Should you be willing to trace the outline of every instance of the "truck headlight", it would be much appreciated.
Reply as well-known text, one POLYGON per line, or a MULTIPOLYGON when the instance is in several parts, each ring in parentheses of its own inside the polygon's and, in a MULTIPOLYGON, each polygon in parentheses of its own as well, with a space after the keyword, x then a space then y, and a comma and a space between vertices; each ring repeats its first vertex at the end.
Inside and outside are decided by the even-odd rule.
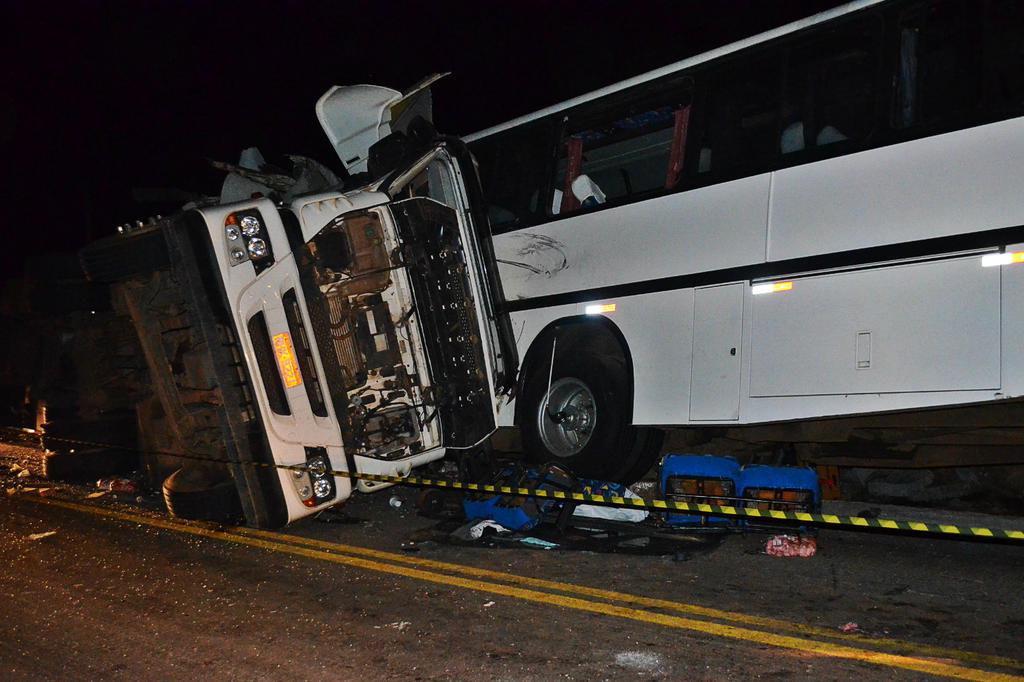
POLYGON ((250 255, 254 258, 261 258, 267 255, 268 251, 266 242, 262 239, 257 237, 249 240, 247 247, 250 255))
POLYGON ((257 275, 275 263, 273 253, 266 227, 257 208, 249 208, 229 214, 224 221, 224 233, 231 264, 233 266, 251 261, 257 275))
POLYGON ((301 495, 306 506, 313 507, 326 503, 336 497, 335 481, 331 471, 329 459, 325 447, 306 447, 307 458, 304 475, 308 475, 311 487, 311 494, 307 499, 301 495))
POLYGON ((241 217, 239 222, 242 234, 248 237, 253 237, 260 231, 261 225, 260 221, 254 215, 245 215, 241 217))

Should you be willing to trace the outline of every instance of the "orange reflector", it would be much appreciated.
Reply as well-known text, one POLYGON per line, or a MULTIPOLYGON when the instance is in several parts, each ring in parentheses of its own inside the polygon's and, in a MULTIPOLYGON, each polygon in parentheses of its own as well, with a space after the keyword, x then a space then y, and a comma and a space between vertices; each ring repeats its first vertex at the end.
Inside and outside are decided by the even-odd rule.
POLYGON ((793 281, 781 281, 783 282, 766 283, 756 284, 752 286, 752 294, 757 295, 765 294, 784 291, 788 291, 793 289, 793 281))
POLYGON ((609 303, 607 304, 603 304, 587 305, 584 312, 588 315, 594 315, 615 312, 616 308, 616 303, 609 303))
POLYGON ((299 386, 302 382, 301 374, 293 348, 290 336, 286 331, 273 336, 273 344, 280 372, 285 385, 288 388, 299 386))

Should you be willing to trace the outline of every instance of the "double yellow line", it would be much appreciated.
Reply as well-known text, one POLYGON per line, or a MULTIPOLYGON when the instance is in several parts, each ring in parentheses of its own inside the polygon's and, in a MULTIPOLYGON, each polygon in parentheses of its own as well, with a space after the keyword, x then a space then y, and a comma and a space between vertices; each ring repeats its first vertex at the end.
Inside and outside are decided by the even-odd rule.
POLYGON ((820 640, 838 638, 833 631, 781 620, 548 580, 284 534, 239 527, 228 530, 51 498, 25 496, 20 499, 94 515, 306 558, 547 605, 603 615, 832 658, 850 660, 965 680, 1024 680, 1019 676, 969 667, 965 663, 1024 670, 1024 661, 932 646, 876 638, 843 636, 857 645, 820 640))

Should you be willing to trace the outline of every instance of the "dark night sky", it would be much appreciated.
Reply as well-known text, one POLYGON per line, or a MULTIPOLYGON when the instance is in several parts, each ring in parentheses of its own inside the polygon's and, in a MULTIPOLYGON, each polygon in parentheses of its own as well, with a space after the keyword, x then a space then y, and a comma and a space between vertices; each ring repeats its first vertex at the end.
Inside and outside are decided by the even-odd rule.
POLYGON ((269 159, 284 153, 307 154, 335 168, 339 166, 315 119, 314 102, 330 85, 366 82, 402 89, 435 70, 454 73, 434 88, 435 124, 444 132, 467 133, 838 4, 836 0, 696 0, 665 2, 412 2, 218 2, 8 2, 5 6, 7 37, 1 40, 6 74, 0 99, 0 135, 5 153, 2 268, 6 276, 18 274, 28 253, 40 249, 73 250, 92 238, 110 233, 117 223, 148 215, 155 209, 132 201, 132 187, 172 187, 216 193, 221 176, 206 165, 206 157, 234 161, 243 146, 258 145, 269 159))

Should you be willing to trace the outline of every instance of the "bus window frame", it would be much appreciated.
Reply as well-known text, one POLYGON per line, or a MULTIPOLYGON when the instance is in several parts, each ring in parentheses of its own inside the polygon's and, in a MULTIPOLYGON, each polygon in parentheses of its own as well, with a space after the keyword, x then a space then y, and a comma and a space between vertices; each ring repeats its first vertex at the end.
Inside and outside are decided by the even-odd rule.
MULTIPOLYGON (((530 223, 506 223, 492 231, 497 235, 612 209, 673 194, 733 181, 752 176, 880 148, 977 126, 1024 116, 1024 104, 998 106, 992 100, 987 74, 990 67, 990 39, 991 3, 986 0, 977 3, 983 32, 982 79, 982 95, 974 107, 966 108, 933 124, 896 128, 890 114, 896 94, 895 80, 899 57, 899 17, 939 0, 909 0, 871 6, 757 45, 695 65, 688 69, 660 77, 530 122, 531 126, 545 122, 560 129, 551 151, 547 173, 546 204, 530 223), (707 82, 717 71, 746 62, 756 62, 774 50, 781 59, 779 88, 784 87, 790 53, 795 47, 821 38, 821 34, 844 27, 848 23, 865 21, 869 16, 880 22, 882 29, 877 59, 876 91, 872 131, 860 140, 833 144, 788 154, 775 153, 770 161, 735 167, 721 172, 697 173, 698 154, 707 112, 707 82), (652 89, 669 80, 690 77, 694 83, 691 116, 682 175, 674 188, 656 190, 624 200, 609 201, 584 213, 550 214, 555 186, 555 175, 566 133, 566 121, 585 109, 620 106, 641 89, 652 89)), ((494 134, 496 138, 510 133, 512 129, 494 134)))

